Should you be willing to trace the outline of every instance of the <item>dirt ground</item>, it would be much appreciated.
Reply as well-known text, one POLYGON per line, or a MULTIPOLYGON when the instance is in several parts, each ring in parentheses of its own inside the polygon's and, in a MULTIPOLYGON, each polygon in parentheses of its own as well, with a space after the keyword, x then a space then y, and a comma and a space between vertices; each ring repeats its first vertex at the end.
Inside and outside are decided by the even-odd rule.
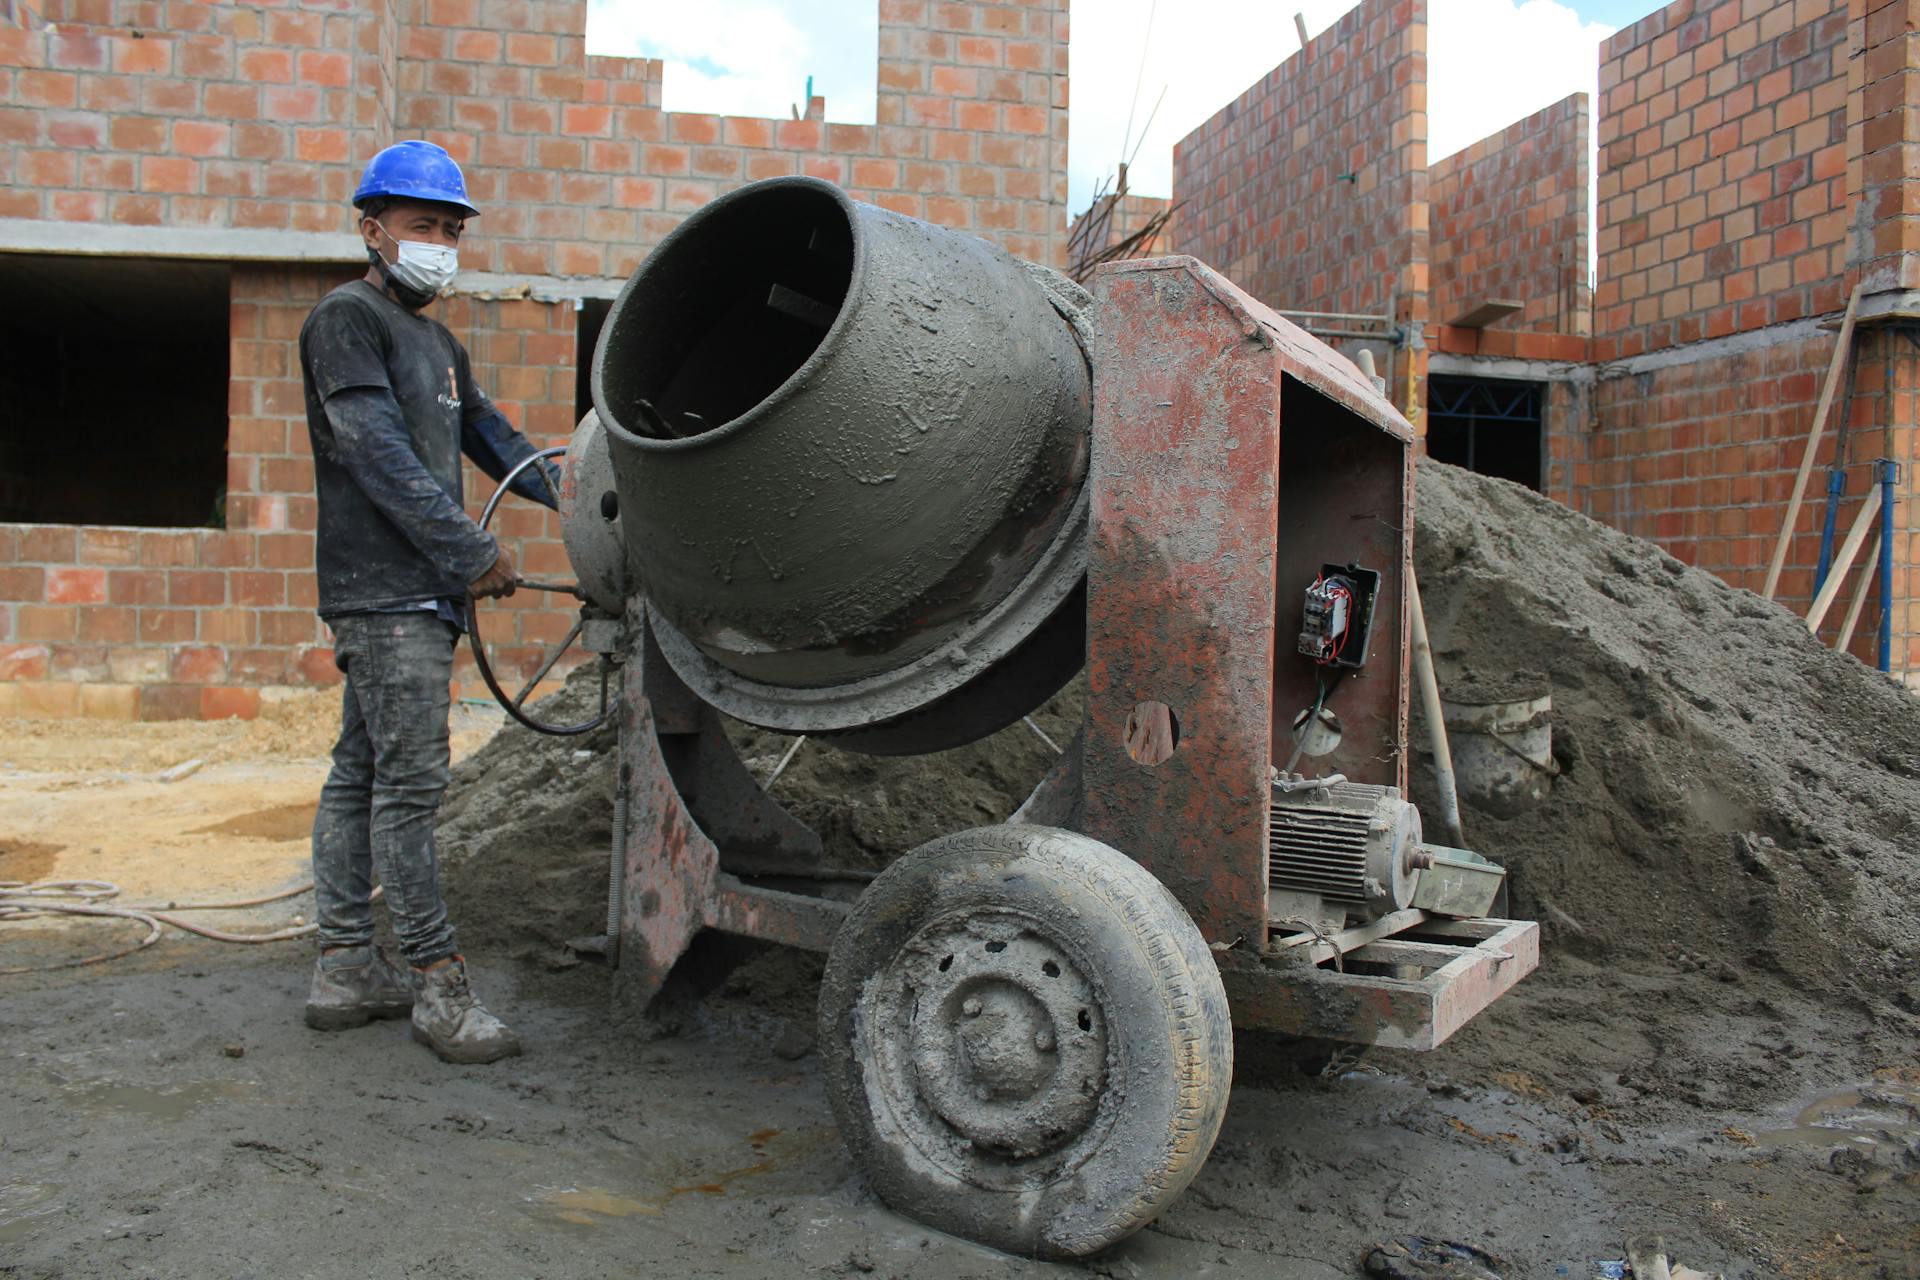
MULTIPOLYGON (((1522 811, 1467 805, 1471 842, 1513 868, 1515 913, 1544 921, 1544 967, 1434 1054, 1326 1055, 1255 1033, 1238 1036, 1233 1099, 1216 1153, 1185 1196, 1146 1231, 1083 1268, 1037 1265, 930 1232, 880 1206, 846 1157, 819 1089, 811 1047, 816 957, 711 939, 686 962, 651 1017, 613 1020, 605 968, 566 944, 599 928, 611 807, 610 736, 537 741, 465 711, 456 781, 440 826, 450 899, 483 994, 523 1032, 528 1055, 491 1068, 444 1067, 393 1023, 322 1037, 298 1018, 311 952, 301 943, 242 948, 177 937, 115 963, 0 980, 0 1275, 891 1276, 1357 1277, 1370 1244, 1410 1234, 1467 1242, 1498 1256, 1502 1277, 1594 1277, 1638 1234, 1660 1234, 1678 1261, 1729 1277, 1920 1277, 1920 1057, 1915 840, 1920 833, 1920 712, 1913 701, 1815 642, 1786 614, 1519 490, 1422 468, 1420 568, 1437 650, 1450 688, 1495 679, 1522 653, 1553 689, 1556 776, 1543 803, 1522 811)), ((0 879, 111 878, 132 902, 254 895, 299 882, 334 706, 315 696, 251 726, 0 723, 0 879), (159 772, 195 758, 202 767, 170 783, 159 772)), ((807 743, 773 793, 823 834, 835 862, 869 867, 941 831, 1002 820, 1054 755, 1039 735, 1019 724, 983 743, 916 761, 874 760, 807 743)), ((121 923, 0 924, 0 968, 98 951, 134 932, 121 923)), ((292 923, 312 906, 302 897, 217 922, 261 929, 292 923)), ((1080 696, 1072 686, 1034 718, 1057 743, 1071 735, 1080 696)), ((740 728, 740 754, 764 774, 789 740, 740 728)))
MULTIPOLYGON (((604 970, 503 944, 474 958, 481 989, 527 1036, 528 1056, 492 1069, 442 1066, 393 1023, 321 1037, 298 1020, 310 952, 300 942, 251 949, 177 937, 115 964, 1 981, 0 1275, 579 1276, 641 1275, 987 1277, 1069 1273, 930 1233, 875 1203, 841 1148, 795 1022, 793 953, 769 951, 706 967, 719 985, 697 996, 689 983, 654 1022, 610 1025, 604 970)), ((1634 1231, 1660 1231, 1677 1257, 1733 1276, 1914 1276, 1913 1118, 1920 1077, 1902 1068, 1825 1083, 1779 1105, 1689 1111, 1683 1123, 1633 1121, 1638 1095, 1617 1085, 1578 1097, 1450 1047, 1425 1059, 1381 1053, 1305 1075, 1287 1046, 1243 1034, 1238 1085, 1219 1147, 1191 1191, 1151 1229, 1084 1269, 1109 1276, 1357 1277, 1364 1247, 1389 1235, 1422 1234, 1475 1243, 1509 1262, 1508 1276, 1590 1276, 1634 1231)), ((153 781, 154 769, 219 750, 233 726, 9 725, 0 811, 0 878, 113 874, 131 901, 268 891, 303 876, 304 830, 324 766, 311 753, 213 763, 173 784, 153 781)), ((0 959, 34 963, 101 948, 122 925, 7 925, 0 959)), ((1530 1012, 1494 1010, 1492 1036, 1516 1033, 1538 1012, 1579 1006, 1597 968, 1572 959, 1529 980, 1530 1012)), ((293 922, 309 899, 242 914, 245 928, 293 922)))

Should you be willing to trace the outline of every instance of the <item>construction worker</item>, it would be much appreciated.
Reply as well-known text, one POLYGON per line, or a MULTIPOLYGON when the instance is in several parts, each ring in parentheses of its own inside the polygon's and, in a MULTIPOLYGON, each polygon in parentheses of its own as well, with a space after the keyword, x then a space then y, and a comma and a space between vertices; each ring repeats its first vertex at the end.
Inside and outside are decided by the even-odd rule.
MULTIPOLYGON (((465 623, 468 599, 512 595, 517 579, 513 558, 462 509, 461 453, 497 480, 535 450, 473 383, 467 353, 446 327, 422 313, 453 279, 464 222, 476 216, 459 166, 441 147, 405 140, 373 157, 353 197, 370 266, 366 276, 330 292, 306 318, 299 345, 319 504, 316 548, 319 612, 334 632, 336 664, 345 675, 342 725, 311 836, 320 946, 305 1012, 308 1025, 329 1031, 410 1014, 414 1036, 450 1062, 485 1063, 520 1052, 516 1035, 478 1001, 457 948, 439 882, 433 825, 449 776, 449 711, 453 651, 465 623), (407 971, 373 943, 372 880, 377 872, 407 971)), ((544 462, 515 482, 522 495, 557 508, 558 474, 544 462)))

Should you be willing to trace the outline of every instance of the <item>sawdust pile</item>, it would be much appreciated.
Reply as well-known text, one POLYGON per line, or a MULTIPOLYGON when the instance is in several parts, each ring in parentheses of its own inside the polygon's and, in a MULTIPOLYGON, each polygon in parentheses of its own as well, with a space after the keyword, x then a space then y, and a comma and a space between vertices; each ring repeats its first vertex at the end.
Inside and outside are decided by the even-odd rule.
MULTIPOLYGON (((1544 922, 1548 965, 1429 1062, 1505 1069, 1554 1089, 1615 1104, 1670 1101, 1696 1107, 1785 1088, 1813 1073, 1841 1078, 1896 1061, 1920 1014, 1920 702, 1859 664, 1819 646, 1791 614, 1520 487, 1423 462, 1419 479, 1418 569, 1444 681, 1494 683, 1523 666, 1551 683, 1559 776, 1542 804, 1511 817, 1467 808, 1468 843, 1513 868, 1514 913, 1544 922)), ((545 741, 512 727, 458 770, 443 826, 450 890, 467 936, 527 951, 602 929, 613 788, 609 737, 545 741)), ((1045 770, 1053 751, 1018 724, 985 742, 934 757, 883 761, 808 742, 774 793, 818 831, 842 865, 874 865, 942 832, 1003 820, 1045 770)), ((791 739, 736 726, 734 739, 753 771, 764 777, 791 739)), ((1035 718, 1057 743, 1069 740, 1083 694, 1078 681, 1035 718)), ((1437 830, 1429 770, 1415 768, 1415 795, 1437 830)), ((583 706, 591 691, 578 681, 557 697, 583 706)))

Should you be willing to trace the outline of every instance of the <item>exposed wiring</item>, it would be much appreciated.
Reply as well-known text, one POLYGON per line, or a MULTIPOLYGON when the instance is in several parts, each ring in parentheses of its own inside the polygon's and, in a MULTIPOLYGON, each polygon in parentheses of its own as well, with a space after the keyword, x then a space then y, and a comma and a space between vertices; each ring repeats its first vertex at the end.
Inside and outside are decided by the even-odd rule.
MULTIPOLYGON (((103 905, 122 894, 120 887, 110 882, 93 880, 48 881, 33 883, 0 879, 0 923, 19 922, 51 915, 70 915, 131 920, 145 926, 148 932, 137 942, 119 949, 46 965, 0 968, 0 975, 15 975, 91 965, 124 957, 156 943, 166 925, 218 942, 250 945, 284 941, 312 935, 318 924, 310 923, 259 933, 236 933, 199 924, 177 917, 174 912, 245 909, 285 900, 311 891, 314 883, 310 880, 285 890, 253 898, 211 903, 162 903, 103 905)), ((383 889, 376 887, 371 898, 381 898, 383 889)))
POLYGON ((1317 577, 1312 589, 1317 592, 1324 590, 1329 600, 1335 603, 1344 602, 1345 625, 1341 627, 1329 653, 1314 660, 1322 666, 1331 666, 1338 662, 1352 633, 1356 614, 1356 601, 1353 591, 1344 579, 1336 577, 1330 581, 1323 574, 1317 577))
POLYGON ((1283 774, 1292 774, 1304 750, 1305 737, 1308 730, 1317 721, 1329 694, 1329 688, 1325 682, 1317 681, 1317 693, 1315 702, 1311 710, 1296 730, 1294 748, 1281 772, 1283 774))

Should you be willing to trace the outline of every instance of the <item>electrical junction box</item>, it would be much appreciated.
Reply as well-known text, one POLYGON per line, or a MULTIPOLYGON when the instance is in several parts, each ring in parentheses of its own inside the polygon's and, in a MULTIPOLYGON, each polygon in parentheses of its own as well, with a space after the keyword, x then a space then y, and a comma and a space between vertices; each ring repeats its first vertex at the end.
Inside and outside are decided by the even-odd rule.
POLYGON ((1381 579, 1379 572, 1354 565, 1323 565, 1319 577, 1305 591, 1302 629, 1297 646, 1298 652, 1324 666, 1357 670, 1366 664, 1373 620, 1381 579))

